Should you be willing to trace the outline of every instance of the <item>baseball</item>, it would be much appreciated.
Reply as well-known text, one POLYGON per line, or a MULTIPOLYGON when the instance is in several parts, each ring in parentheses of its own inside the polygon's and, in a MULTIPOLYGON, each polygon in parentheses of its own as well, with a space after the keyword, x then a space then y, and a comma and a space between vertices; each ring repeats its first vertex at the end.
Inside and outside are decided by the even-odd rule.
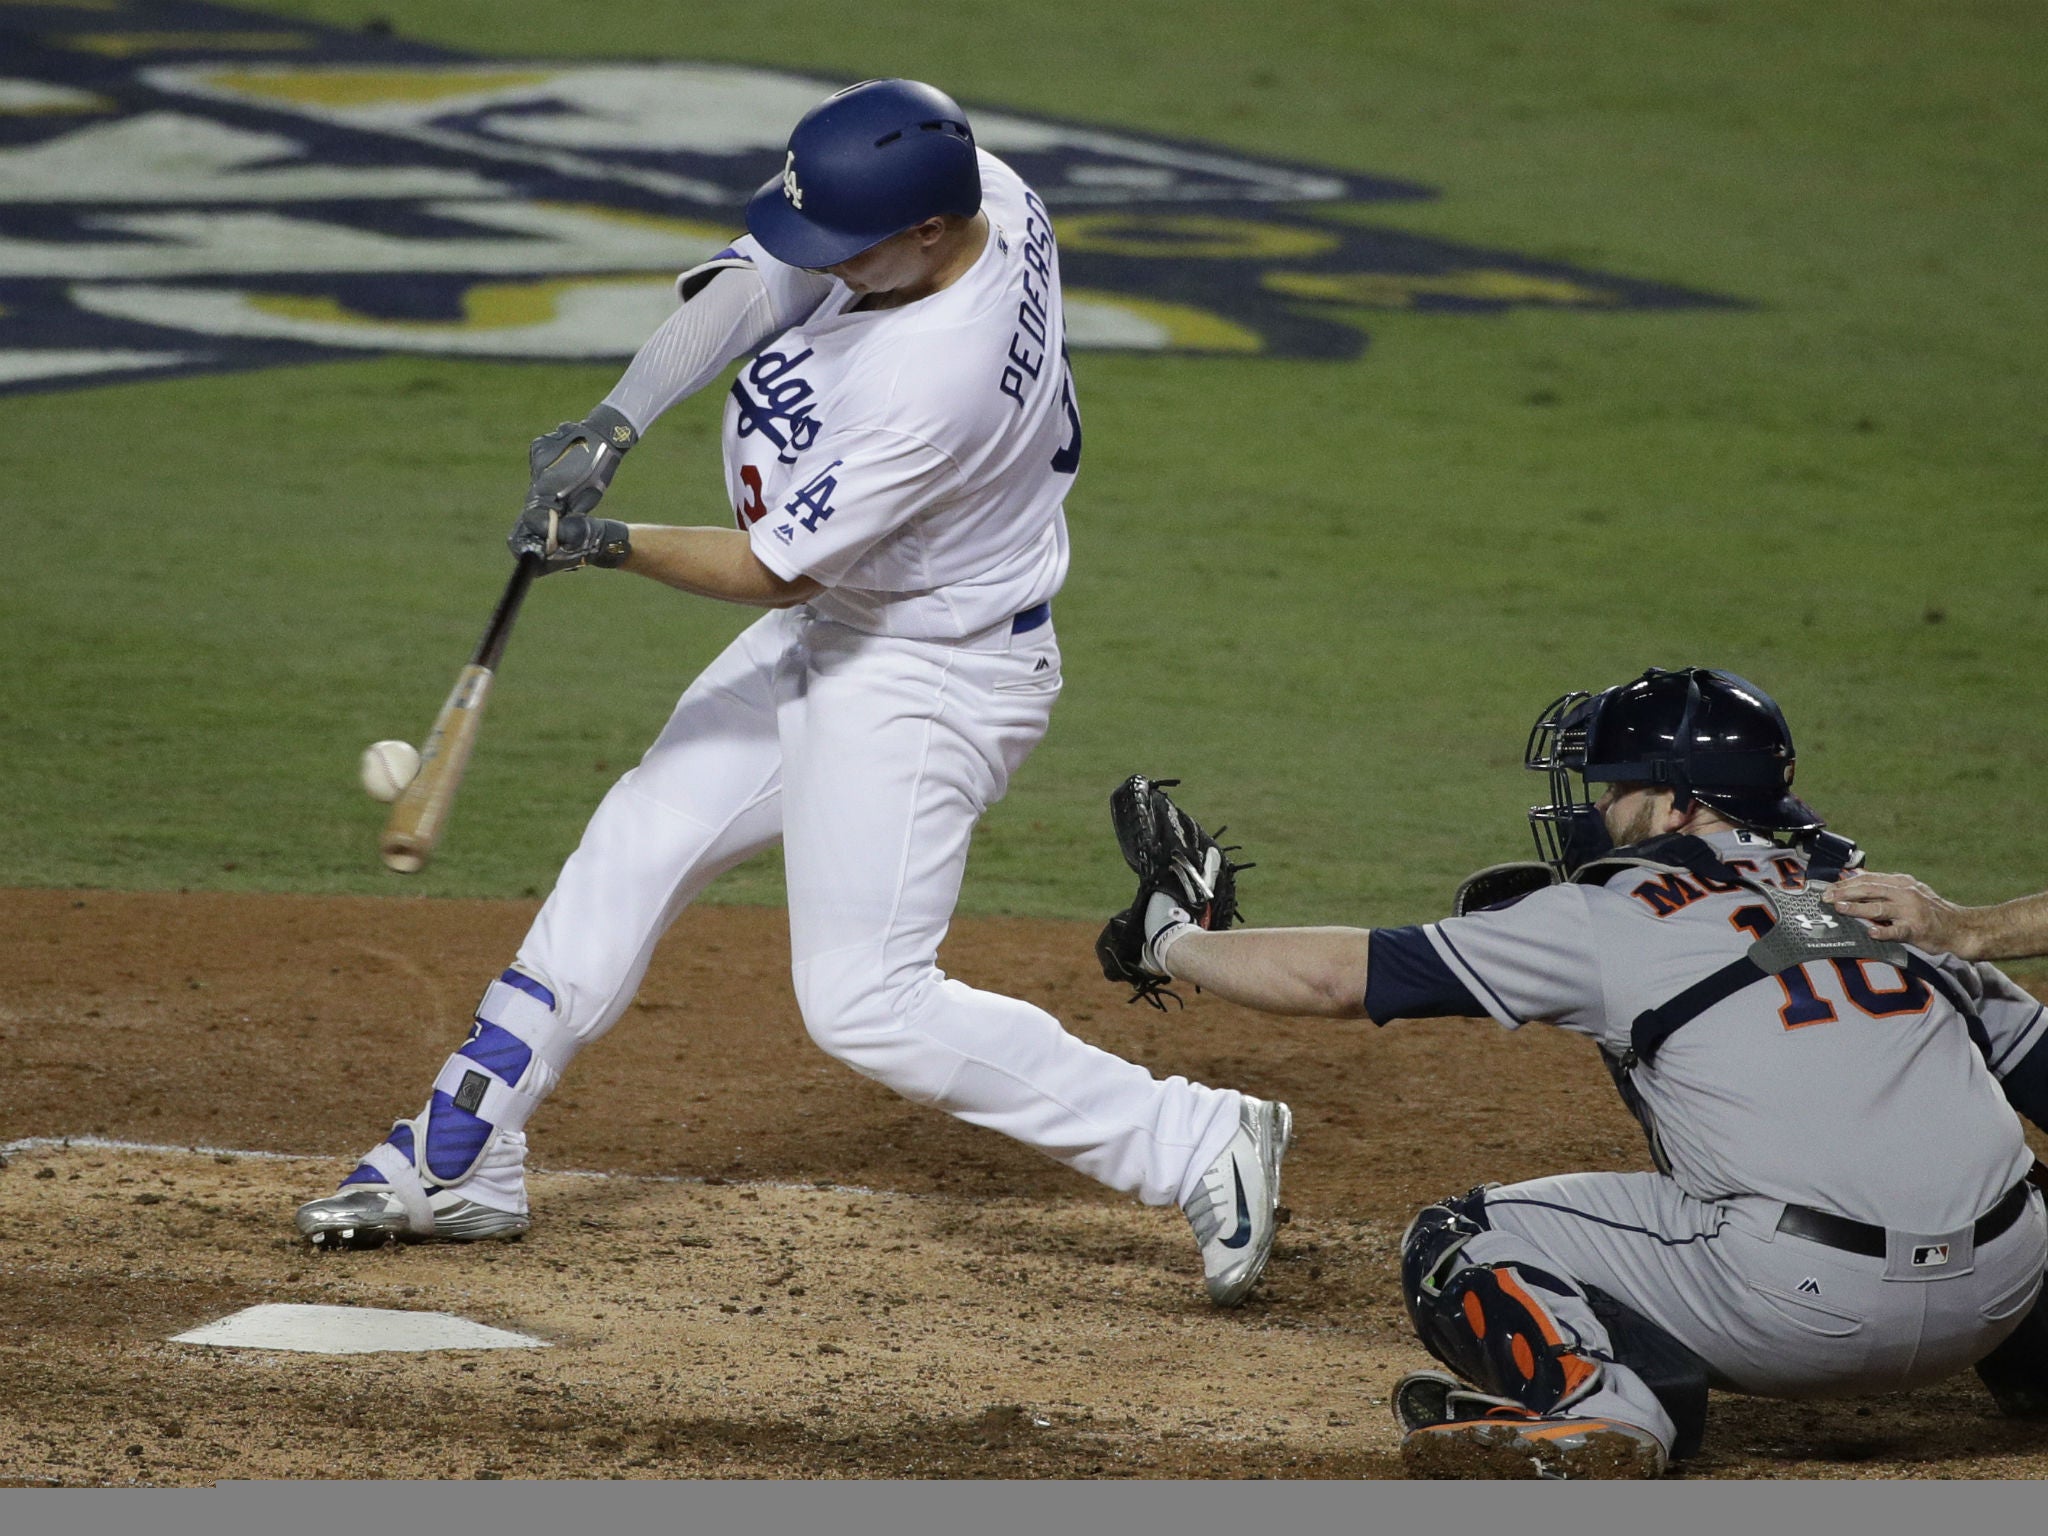
POLYGON ((381 740, 364 749, 360 763, 361 782, 366 792, 379 801, 393 802, 418 773, 421 761, 419 751, 403 740, 381 740))

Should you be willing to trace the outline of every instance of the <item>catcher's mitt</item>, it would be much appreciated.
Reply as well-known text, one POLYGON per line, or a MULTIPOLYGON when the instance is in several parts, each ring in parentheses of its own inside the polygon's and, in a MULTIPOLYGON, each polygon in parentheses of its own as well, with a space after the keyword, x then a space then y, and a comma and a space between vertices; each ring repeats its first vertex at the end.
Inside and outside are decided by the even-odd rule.
POLYGON ((1131 1001, 1143 1000, 1163 1010, 1162 994, 1181 1000, 1165 986, 1169 978, 1158 964, 1153 942, 1164 932, 1189 923, 1207 930, 1223 930, 1239 919, 1234 876, 1253 865, 1232 863, 1227 856, 1238 849, 1221 845, 1165 794, 1178 780, 1155 781, 1136 774, 1110 795, 1111 819, 1123 856, 1140 881, 1133 903, 1109 921, 1096 943, 1105 978, 1133 986, 1131 1001))

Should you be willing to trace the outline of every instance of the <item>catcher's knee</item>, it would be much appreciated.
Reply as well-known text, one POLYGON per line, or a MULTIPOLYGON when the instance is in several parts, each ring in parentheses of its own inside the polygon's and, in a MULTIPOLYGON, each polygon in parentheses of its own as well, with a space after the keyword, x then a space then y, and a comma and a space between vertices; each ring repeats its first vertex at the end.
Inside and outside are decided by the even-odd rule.
POLYGON ((1403 1238, 1403 1293, 1418 1339, 1434 1357, 1481 1390, 1544 1413, 1564 1408, 1598 1390, 1606 1361, 1627 1366, 1656 1397, 1675 1425, 1674 1460, 1696 1453, 1704 1431, 1709 1373, 1700 1358, 1662 1329, 1595 1287, 1579 1286, 1527 1263, 1478 1263, 1465 1256, 1466 1244, 1491 1228, 1484 1206, 1488 1185, 1424 1209, 1410 1224, 1403 1238), (1591 1350, 1555 1317, 1545 1296, 1582 1296, 1609 1336, 1606 1351, 1591 1350))
POLYGON ((1491 1227, 1485 1209, 1485 1186, 1426 1208, 1412 1220, 1402 1239, 1403 1295, 1411 1322, 1426 1350, 1461 1376, 1483 1390, 1543 1412, 1584 1395, 1598 1378, 1598 1362, 1579 1354, 1537 1295, 1542 1289, 1573 1295, 1569 1285, 1528 1265, 1478 1263, 1465 1256, 1467 1244, 1491 1227))
POLYGON ((1567 1282, 1532 1266, 1518 1263, 1477 1264, 1456 1256, 1424 1278, 1426 1284, 1408 1299, 1423 1347, 1461 1377, 1485 1391, 1541 1413, 1556 1411, 1593 1393, 1601 1379, 1601 1362, 1583 1349, 1576 1335, 1562 1326, 1542 1299, 1543 1293, 1575 1295, 1567 1282))
POLYGON ((1401 1239, 1402 1288, 1412 1325, 1422 1332, 1417 1298, 1426 1278, 1453 1263, 1467 1241, 1491 1227, 1485 1211, 1485 1195, 1489 1186, 1479 1186, 1460 1196, 1451 1197, 1423 1209, 1411 1220, 1401 1239))

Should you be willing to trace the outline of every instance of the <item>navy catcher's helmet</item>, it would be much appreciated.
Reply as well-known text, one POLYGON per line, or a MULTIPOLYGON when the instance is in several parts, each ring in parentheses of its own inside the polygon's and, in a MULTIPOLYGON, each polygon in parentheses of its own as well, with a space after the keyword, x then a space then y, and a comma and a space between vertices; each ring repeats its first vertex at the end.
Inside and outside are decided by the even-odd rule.
POLYGON ((1553 703, 1534 724, 1525 752, 1525 767, 1549 775, 1552 802, 1529 811, 1540 854, 1566 875, 1606 849, 1605 827, 1589 801, 1577 795, 1574 776, 1588 784, 1625 783, 1670 787, 1681 810, 1697 799, 1745 828, 1802 835, 1822 829, 1825 819, 1790 791, 1797 761, 1789 728, 1778 705, 1753 683, 1726 671, 1693 667, 1675 670, 1649 668, 1639 679, 1594 694, 1571 692, 1553 703))
POLYGON ((790 134, 784 171, 763 185, 747 203, 747 229, 773 257, 792 265, 814 269, 833 266, 936 215, 972 216, 981 206, 981 183, 974 141, 964 113, 951 98, 929 85, 902 79, 881 79, 845 88, 806 113, 790 134))

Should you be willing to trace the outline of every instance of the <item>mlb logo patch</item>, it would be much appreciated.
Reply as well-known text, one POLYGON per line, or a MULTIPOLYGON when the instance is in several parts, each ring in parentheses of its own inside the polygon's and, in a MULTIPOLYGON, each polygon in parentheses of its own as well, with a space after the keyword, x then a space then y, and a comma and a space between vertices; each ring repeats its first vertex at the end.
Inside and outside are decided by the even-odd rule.
POLYGON ((1950 1245, 1945 1243, 1918 1245, 1913 1248, 1911 1262, 1914 1267, 1938 1267, 1948 1264, 1950 1255, 1950 1245))

